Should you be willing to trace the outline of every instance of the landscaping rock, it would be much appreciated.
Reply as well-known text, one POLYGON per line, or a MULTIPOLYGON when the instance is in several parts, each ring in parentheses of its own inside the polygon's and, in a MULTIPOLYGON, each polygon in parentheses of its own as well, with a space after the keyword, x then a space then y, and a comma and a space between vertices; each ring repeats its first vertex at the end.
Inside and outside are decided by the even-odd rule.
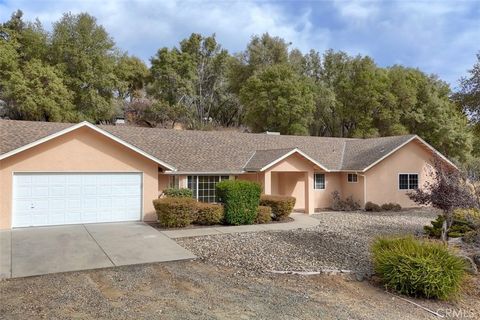
POLYGON ((320 220, 320 224, 316 227, 308 229, 300 229, 288 231, 278 231, 213 235, 191 238, 175 239, 179 244, 190 250, 204 261, 220 266, 233 267, 241 274, 266 273, 270 270, 299 271, 308 271, 313 272, 325 269, 346 269, 359 274, 365 279, 365 274, 371 274, 373 270, 370 253, 370 244, 377 236, 392 234, 412 234, 423 231, 423 226, 428 224, 437 214, 433 211, 423 210, 411 211, 374 213, 360 212, 326 212, 311 216, 320 220))

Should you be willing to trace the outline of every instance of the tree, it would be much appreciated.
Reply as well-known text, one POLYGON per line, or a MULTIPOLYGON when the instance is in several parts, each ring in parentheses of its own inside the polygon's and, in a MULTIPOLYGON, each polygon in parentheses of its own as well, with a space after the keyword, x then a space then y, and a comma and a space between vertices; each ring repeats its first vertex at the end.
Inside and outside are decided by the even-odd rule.
POLYGON ((240 94, 240 98, 246 109, 246 120, 248 124, 254 132, 271 131, 278 131, 284 134, 295 134, 304 135, 308 134, 308 128, 312 120, 313 113, 315 108, 313 89, 311 83, 306 79, 298 74, 288 65, 282 64, 268 67, 248 79, 240 94))
POLYGON ((460 83, 461 89, 453 97, 456 102, 461 109, 469 118, 474 136, 474 147, 473 154, 476 156, 480 156, 480 53, 476 54, 477 61, 469 71, 469 75, 460 79, 460 83))
POLYGON ((51 64, 61 70, 67 87, 74 93, 73 102, 77 111, 86 119, 96 122, 103 121, 110 121, 115 113, 113 101, 113 94, 115 89, 116 79, 114 71, 115 67, 115 49, 114 42, 102 26, 98 25, 95 18, 86 13, 75 15, 67 12, 58 22, 54 23, 53 30, 51 37, 50 60, 51 64))
POLYGON ((56 122, 69 121, 76 121, 78 118, 72 103, 72 92, 67 89, 55 68, 44 64, 38 60, 34 59, 24 64, 23 68, 14 71, 9 74, 8 81, 3 83, 2 98, 6 103, 8 116, 14 119, 19 119, 39 121, 52 121, 56 122))
POLYGON ((198 34, 192 34, 189 38, 181 41, 180 47, 171 49, 165 48, 160 49, 152 60, 151 75, 152 80, 148 87, 148 92, 157 99, 165 102, 172 108, 179 109, 178 104, 188 108, 194 116, 193 121, 190 126, 194 127, 198 126, 202 127, 211 122, 221 122, 221 115, 225 108, 235 107, 235 97, 230 94, 227 89, 226 73, 230 55, 216 42, 215 35, 204 37, 198 34))
POLYGON ((114 73, 116 77, 116 94, 118 98, 123 100, 127 99, 131 101, 135 98, 140 98, 142 94, 141 92, 145 85, 149 74, 148 68, 142 60, 134 56, 130 56, 126 54, 122 54, 117 59, 114 73))
POLYGON ((480 206, 478 199, 471 189, 468 182, 467 177, 463 172, 446 164, 442 159, 436 158, 434 161, 434 166, 432 171, 428 173, 430 178, 423 187, 408 193, 408 196, 416 203, 422 205, 431 205, 436 208, 442 210, 444 218, 441 240, 446 241, 448 229, 451 227, 453 220, 453 211, 458 208, 479 208, 480 206))

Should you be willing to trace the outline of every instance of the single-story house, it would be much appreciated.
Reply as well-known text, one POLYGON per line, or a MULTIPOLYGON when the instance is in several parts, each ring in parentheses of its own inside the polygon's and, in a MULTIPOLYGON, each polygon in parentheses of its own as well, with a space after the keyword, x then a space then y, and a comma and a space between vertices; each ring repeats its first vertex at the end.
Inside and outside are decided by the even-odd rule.
POLYGON ((217 182, 226 179, 242 179, 260 182, 265 194, 291 195, 296 198, 295 209, 309 213, 331 206, 332 192, 337 191, 343 198, 351 196, 363 206, 368 200, 377 203, 395 202, 405 207, 414 206, 405 192, 420 187, 428 177, 427 173, 435 154, 454 167, 451 162, 418 136, 409 135, 367 139, 356 139, 283 135, 268 133, 257 134, 228 131, 196 131, 120 126, 94 125, 85 121, 78 124, 0 120, 0 228, 137 220, 151 221, 157 219, 152 203, 168 186, 191 188, 197 200, 211 202, 216 200, 215 187, 217 182))

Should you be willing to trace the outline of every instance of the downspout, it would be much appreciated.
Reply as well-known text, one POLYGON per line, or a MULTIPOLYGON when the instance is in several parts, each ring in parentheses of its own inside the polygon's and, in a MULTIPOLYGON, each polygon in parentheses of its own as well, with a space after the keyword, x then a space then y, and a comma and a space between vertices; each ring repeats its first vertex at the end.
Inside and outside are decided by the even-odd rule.
POLYGON ((364 182, 363 183, 363 188, 364 190, 363 189, 364 196, 363 194, 364 198, 363 201, 364 207, 365 207, 367 200, 367 176, 364 174, 355 173, 359 176, 363 177, 364 182))

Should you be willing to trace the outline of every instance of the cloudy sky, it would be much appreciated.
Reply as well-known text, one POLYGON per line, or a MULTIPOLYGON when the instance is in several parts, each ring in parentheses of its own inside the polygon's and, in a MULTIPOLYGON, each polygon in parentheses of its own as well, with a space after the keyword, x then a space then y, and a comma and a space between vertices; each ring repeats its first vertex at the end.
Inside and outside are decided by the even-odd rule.
POLYGON ((51 23, 59 19, 64 12, 87 12, 96 17, 112 36, 118 47, 142 58, 147 62, 157 49, 164 46, 173 46, 193 32, 207 35, 215 33, 220 43, 231 52, 243 50, 252 35, 266 32, 283 38, 302 51, 307 51, 312 48, 322 52, 329 48, 346 51, 350 54, 371 55, 380 66, 399 64, 419 68, 428 73, 435 73, 456 88, 458 81, 475 62, 475 54, 480 51, 480 0, 434 0, 344 1, 340 0, 294 1, 139 1, 112 0, 60 1, 44 1, 40 0, 22 1, 0 0, 0 21, 6 21, 14 10, 22 9, 27 20, 39 18, 47 30, 51 30, 51 23))

